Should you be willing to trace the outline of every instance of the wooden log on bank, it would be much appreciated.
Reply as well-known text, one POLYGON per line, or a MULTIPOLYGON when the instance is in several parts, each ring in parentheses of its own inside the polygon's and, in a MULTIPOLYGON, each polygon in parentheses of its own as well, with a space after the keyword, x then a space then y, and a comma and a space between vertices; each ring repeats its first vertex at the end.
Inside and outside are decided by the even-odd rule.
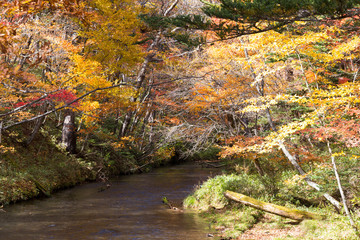
POLYGON ((268 212, 274 214, 284 217, 299 221, 301 221, 305 219, 318 219, 316 220, 324 219, 324 217, 317 214, 312 213, 295 209, 288 208, 283 206, 276 205, 271 203, 264 202, 247 196, 242 194, 230 191, 226 191, 224 194, 225 197, 232 200, 254 208, 268 212))

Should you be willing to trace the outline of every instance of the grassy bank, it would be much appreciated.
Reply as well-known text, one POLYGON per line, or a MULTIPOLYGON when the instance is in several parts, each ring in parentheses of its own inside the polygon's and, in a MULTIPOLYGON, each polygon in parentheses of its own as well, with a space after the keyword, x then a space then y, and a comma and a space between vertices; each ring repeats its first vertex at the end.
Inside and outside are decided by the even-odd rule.
POLYGON ((59 147, 51 137, 44 131, 38 134, 31 144, 25 146, 24 142, 26 132, 8 132, 3 135, 3 145, 8 146, 0 154, 1 163, 0 174, 0 204, 6 204, 35 197, 41 195, 49 195, 53 192, 59 189, 70 187, 82 182, 95 179, 96 175, 93 163, 77 157, 74 155, 69 155, 59 147))
MULTIPOLYGON (((220 239, 358 239, 345 216, 341 214, 337 214, 332 207, 326 204, 321 198, 317 197, 305 199, 312 190, 304 188, 299 193, 304 198, 296 197, 290 193, 294 191, 292 185, 287 185, 282 183, 288 178, 291 172, 282 173, 283 179, 277 179, 277 183, 274 185, 270 178, 248 173, 228 174, 217 176, 208 180, 198 187, 194 193, 186 198, 184 202, 184 207, 198 210, 201 216, 207 220, 215 235, 220 239), (287 219, 230 201, 222 195, 227 190, 238 192, 265 201, 289 207, 316 213, 327 217, 325 220, 305 220, 300 223, 292 220, 287 219)), ((360 221, 359 211, 354 205, 352 207, 356 223, 360 221)))
POLYGON ((94 133, 85 137, 78 137, 77 154, 69 154, 58 144, 61 137, 61 129, 56 127, 51 121, 43 126, 34 139, 29 145, 24 144, 31 133, 32 126, 23 127, 9 131, 2 132, 2 140, 0 150, 0 206, 40 196, 48 196, 55 191, 66 188, 71 187, 84 182, 97 180, 106 183, 110 177, 116 175, 150 171, 150 169, 159 165, 166 163, 171 158, 157 159, 157 161, 139 158, 139 153, 135 147, 130 146, 119 149, 113 146, 114 139, 100 132, 97 134, 94 133))

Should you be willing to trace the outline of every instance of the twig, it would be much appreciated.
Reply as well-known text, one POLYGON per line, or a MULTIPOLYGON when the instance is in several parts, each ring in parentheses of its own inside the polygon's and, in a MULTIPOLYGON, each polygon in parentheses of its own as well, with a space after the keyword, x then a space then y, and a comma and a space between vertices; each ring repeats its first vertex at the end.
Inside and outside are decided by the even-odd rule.
POLYGON ((0 122, 0 144, 1 142, 2 138, 1 140, 2 132, 3 122, 0 122))

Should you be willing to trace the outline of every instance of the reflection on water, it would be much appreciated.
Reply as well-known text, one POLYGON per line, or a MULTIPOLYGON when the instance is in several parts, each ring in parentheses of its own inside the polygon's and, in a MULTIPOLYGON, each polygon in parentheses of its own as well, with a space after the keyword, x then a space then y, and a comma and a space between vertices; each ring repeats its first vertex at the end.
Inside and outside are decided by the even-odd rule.
POLYGON ((206 179, 211 174, 211 170, 198 168, 191 165, 176 166, 158 169, 153 172, 139 175, 123 176, 113 180, 110 188, 102 192, 98 191, 103 185, 99 183, 92 183, 83 185, 54 194, 51 198, 36 200, 20 203, 5 208, 6 213, 0 213, 0 239, 8 240, 57 239, 159 239, 183 240, 188 239, 194 240, 207 239, 208 226, 196 215, 189 212, 182 213, 169 210, 161 203, 162 197, 166 197, 176 205, 181 205, 181 201, 193 190, 194 185, 206 179))

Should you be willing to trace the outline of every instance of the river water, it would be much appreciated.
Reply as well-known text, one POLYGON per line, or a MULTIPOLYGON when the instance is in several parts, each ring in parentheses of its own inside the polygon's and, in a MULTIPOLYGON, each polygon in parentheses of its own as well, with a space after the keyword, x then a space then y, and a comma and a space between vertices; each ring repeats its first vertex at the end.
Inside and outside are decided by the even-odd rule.
POLYGON ((0 212, 0 240, 10 240, 71 239, 77 240, 86 239, 122 239, 127 240, 144 239, 195 240, 208 239, 207 235, 210 231, 206 223, 194 213, 185 211, 184 213, 168 209, 162 202, 162 198, 166 197, 176 206, 181 206, 181 202, 188 194, 192 192, 196 184, 207 179, 212 173, 212 169, 205 169, 192 165, 182 165, 157 169, 150 173, 120 177, 112 180, 110 188, 104 191, 99 190, 105 185, 101 183, 90 183, 56 193, 51 198, 37 199, 19 203, 4 208, 5 212, 0 212))

